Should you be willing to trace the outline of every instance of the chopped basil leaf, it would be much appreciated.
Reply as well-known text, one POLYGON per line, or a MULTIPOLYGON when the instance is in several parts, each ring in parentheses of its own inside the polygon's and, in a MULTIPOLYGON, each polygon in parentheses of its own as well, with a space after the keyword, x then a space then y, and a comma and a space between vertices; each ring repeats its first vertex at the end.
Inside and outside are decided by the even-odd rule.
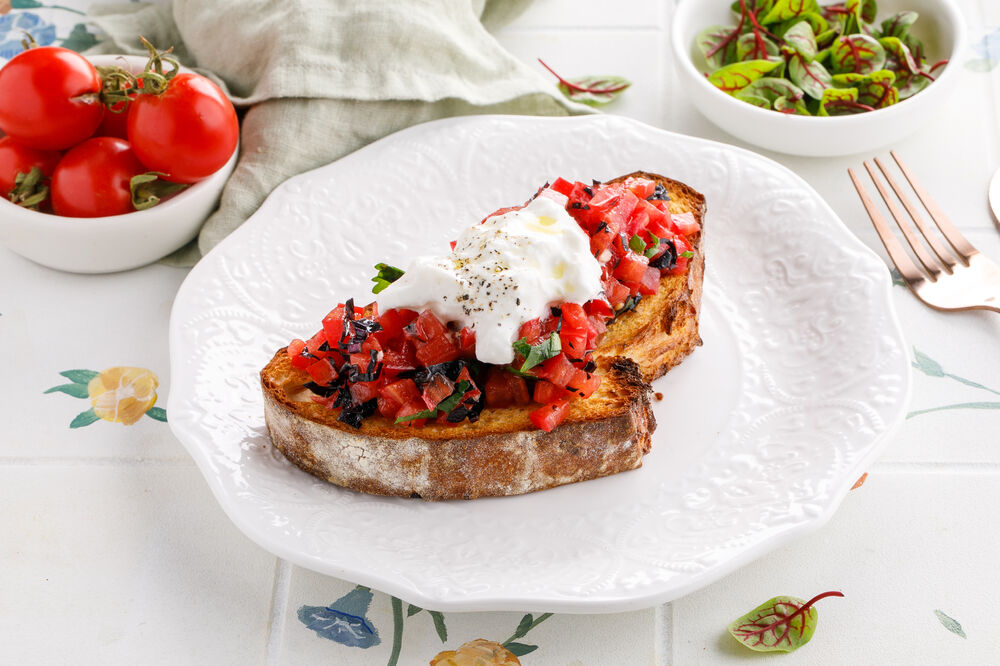
POLYGON ((378 271, 376 276, 371 279, 375 284, 371 291, 376 294, 379 293, 392 283, 404 275, 404 271, 396 267, 382 263, 377 263, 374 268, 378 271))
POLYGON ((522 373, 546 360, 554 357, 561 353, 561 344, 560 339, 557 333, 553 332, 548 339, 544 340, 538 344, 533 346, 528 344, 525 337, 513 343, 513 347, 516 352, 524 356, 525 360, 520 369, 522 373))
POLYGON ((678 256, 680 257, 689 258, 693 257, 693 252, 689 250, 681 253, 678 256))
POLYGON ((647 258, 651 258, 656 255, 657 252, 660 245, 660 239, 654 234, 652 237, 652 243, 649 244, 645 250, 644 254, 647 258))
POLYGON ((470 389, 470 383, 466 380, 462 380, 456 386, 455 390, 451 395, 440 402, 435 409, 424 410, 413 414, 397 418, 395 424, 403 423, 426 418, 434 418, 438 411, 448 413, 458 406, 465 394, 470 389))
POLYGON ((629 241, 629 248, 639 254, 643 254, 646 249, 646 242, 641 239, 638 235, 633 235, 629 241))

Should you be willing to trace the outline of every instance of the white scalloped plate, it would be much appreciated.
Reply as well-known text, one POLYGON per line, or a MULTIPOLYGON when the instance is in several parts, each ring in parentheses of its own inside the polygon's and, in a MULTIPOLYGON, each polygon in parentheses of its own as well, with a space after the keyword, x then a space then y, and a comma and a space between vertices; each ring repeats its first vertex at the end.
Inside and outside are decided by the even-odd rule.
POLYGON ((661 131, 617 116, 558 119, 480 115, 434 122, 402 131, 320 169, 295 177, 278 188, 254 216, 195 267, 177 294, 170 325, 171 370, 170 425, 194 458, 224 510, 239 528, 265 549, 304 567, 383 590, 420 606, 446 611, 525 610, 594 613, 643 608, 681 596, 822 525, 902 420, 909 397, 910 365, 890 299, 890 280, 885 265, 847 230, 821 198, 801 178, 766 158, 729 146, 661 131), (258 371, 289 338, 310 336, 334 303, 368 294, 374 262, 404 265, 409 254, 434 251, 491 210, 522 200, 553 177, 602 180, 640 169, 669 175, 707 195, 707 265, 702 332, 705 345, 654 386, 665 398, 654 406, 659 429, 641 470, 518 497, 437 503, 376 497, 340 489, 296 469, 271 447, 264 426, 258 371))

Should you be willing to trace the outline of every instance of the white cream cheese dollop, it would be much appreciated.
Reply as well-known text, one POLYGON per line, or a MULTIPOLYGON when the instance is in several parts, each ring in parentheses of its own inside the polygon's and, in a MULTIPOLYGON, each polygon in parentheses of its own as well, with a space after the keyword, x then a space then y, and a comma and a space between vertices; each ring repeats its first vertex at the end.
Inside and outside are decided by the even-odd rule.
POLYGON ((381 310, 392 308, 429 309, 445 322, 455 321, 476 331, 476 358, 485 363, 504 364, 514 361, 513 345, 522 323, 547 314, 551 305, 561 302, 584 303, 602 294, 601 267, 591 254, 589 237, 565 210, 565 196, 546 190, 523 208, 489 218, 481 224, 465 229, 458 238, 454 250, 448 254, 416 257, 405 270, 405 274, 380 293, 377 299, 381 310))

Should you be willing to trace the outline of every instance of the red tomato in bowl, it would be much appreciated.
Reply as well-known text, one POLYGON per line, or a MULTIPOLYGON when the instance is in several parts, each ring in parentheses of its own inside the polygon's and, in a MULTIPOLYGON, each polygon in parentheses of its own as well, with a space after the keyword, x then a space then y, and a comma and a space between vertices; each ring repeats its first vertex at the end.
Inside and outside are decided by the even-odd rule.
POLYGON ((99 97, 102 85, 96 68, 84 57, 67 49, 56 47, 38 47, 29 49, 12 58, 0 71, 0 130, 26 146, 42 150, 64 150, 90 137, 100 124, 105 112, 99 97))
POLYGON ((16 185, 16 177, 19 173, 28 174, 33 167, 38 167, 46 177, 51 177, 61 155, 58 151, 46 151, 30 148, 22 145, 10 137, 2 137, 0 141, 0 196, 7 197, 16 185))
POLYGON ((53 211, 59 215, 71 217, 97 217, 123 214, 135 211, 132 201, 130 185, 131 177, 148 172, 126 141, 111 137, 95 137, 83 142, 66 153, 58 164, 52 177, 51 192, 53 211))
POLYGON ((238 119, 232 104, 215 84, 205 77, 196 74, 182 73, 171 79, 165 91, 158 94, 141 94, 132 102, 128 115, 128 137, 137 157, 149 170, 164 173, 166 180, 181 183, 193 183, 210 175, 226 164, 236 147, 239 133, 238 119))

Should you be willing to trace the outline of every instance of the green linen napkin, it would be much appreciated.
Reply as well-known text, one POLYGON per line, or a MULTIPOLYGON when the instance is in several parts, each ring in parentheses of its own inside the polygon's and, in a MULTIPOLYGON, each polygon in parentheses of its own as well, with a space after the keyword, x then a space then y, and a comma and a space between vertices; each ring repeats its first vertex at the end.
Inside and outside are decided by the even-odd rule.
POLYGON ((161 48, 172 45, 182 63, 210 71, 222 81, 236 105, 249 107, 242 121, 240 160, 223 193, 219 209, 207 220, 196 242, 168 257, 166 263, 189 267, 249 217, 276 186, 289 177, 333 161, 381 137, 417 123, 450 116, 484 113, 563 115, 592 112, 590 108, 565 100, 554 84, 504 51, 487 30, 517 15, 531 0, 218 0, 175 0, 171 3, 92 6, 89 18, 110 38, 98 47, 102 52, 144 53, 136 37, 141 34, 161 48))

